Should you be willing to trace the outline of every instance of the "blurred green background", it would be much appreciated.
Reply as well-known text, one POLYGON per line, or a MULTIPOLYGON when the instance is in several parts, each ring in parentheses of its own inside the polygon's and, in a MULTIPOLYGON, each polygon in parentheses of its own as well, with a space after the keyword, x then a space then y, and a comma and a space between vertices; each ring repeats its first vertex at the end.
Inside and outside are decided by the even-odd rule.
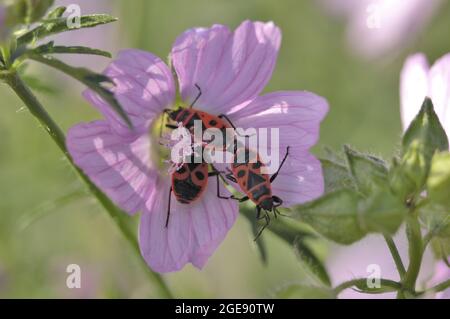
MULTIPOLYGON (((266 91, 306 89, 328 98, 331 110, 322 127, 320 144, 315 150, 320 155, 322 145, 338 148, 347 143, 364 150, 387 156, 395 150, 401 132, 398 91, 399 75, 405 57, 412 52, 421 51, 426 53, 431 61, 449 51, 450 3, 446 2, 434 19, 412 44, 393 57, 373 63, 356 58, 349 51, 345 41, 345 23, 327 16, 314 1, 255 1, 222 1, 194 0, 150 1, 146 0, 120 1, 64 1, 64 3, 79 3, 83 12, 97 10, 117 15, 120 20, 114 25, 100 27, 95 33, 67 34, 62 39, 73 44, 87 44, 115 51, 119 48, 132 47, 150 51, 162 57, 166 57, 176 36, 187 28, 222 23, 234 28, 244 19, 274 21, 283 31, 283 42, 276 69, 266 91)), ((136 258, 107 215, 92 197, 76 195, 82 187, 77 177, 49 137, 8 89, 3 84, 0 88, 0 266, 0 297, 155 297, 136 258), (73 263, 80 264, 82 271, 82 289, 69 290, 66 286, 66 266, 73 263)), ((246 220, 241 218, 202 272, 188 265, 183 271, 166 276, 177 297, 270 297, 277 288, 292 282, 309 281, 291 249, 267 231, 264 236, 269 247, 269 262, 266 267, 261 264, 246 220)), ((82 88, 70 80, 48 69, 31 67, 30 72, 39 78, 41 83, 56 89, 54 93, 36 93, 56 121, 66 130, 78 122, 100 117, 80 96, 82 88)), ((107 61, 95 59, 94 67, 100 71, 107 61)), ((74 59, 74 64, 87 61, 74 59)))

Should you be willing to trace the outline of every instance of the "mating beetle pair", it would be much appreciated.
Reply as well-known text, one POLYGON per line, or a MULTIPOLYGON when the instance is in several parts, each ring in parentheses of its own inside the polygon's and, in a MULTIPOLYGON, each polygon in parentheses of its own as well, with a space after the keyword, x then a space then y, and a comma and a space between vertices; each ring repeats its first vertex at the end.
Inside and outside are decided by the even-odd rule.
MULTIPOLYGON (((282 201, 279 197, 272 195, 272 189, 271 184, 276 178, 279 172, 286 160, 289 153, 289 146, 277 171, 271 177, 267 174, 263 173, 265 165, 261 160, 259 154, 240 144, 234 138, 233 162, 225 177, 229 180, 238 184, 245 196, 241 198, 237 198, 233 196, 227 197, 220 195, 219 177, 223 177, 222 172, 220 172, 211 165, 213 169, 210 173, 209 168, 207 163, 185 163, 176 171, 172 173, 172 183, 169 194, 169 199, 166 223, 167 228, 169 223, 171 194, 173 192, 178 202, 185 204, 189 204, 198 200, 206 189, 208 182, 208 178, 215 176, 217 179, 217 196, 222 199, 235 200, 242 202, 249 200, 256 204, 257 219, 265 218, 266 222, 255 238, 255 241, 269 223, 270 219, 268 212, 273 212, 275 216, 279 214, 277 207, 282 206, 282 201), (237 162, 240 158, 245 158, 244 162, 237 162), (264 215, 260 216, 262 211, 264 211, 264 215)), ((189 108, 181 107, 175 110, 166 110, 165 112, 171 120, 181 124, 187 129, 191 131, 196 120, 202 121, 202 129, 215 128, 223 132, 228 128, 236 128, 226 115, 222 114, 217 116, 192 108, 200 97, 202 93, 201 88, 197 85, 199 93, 189 108)), ((167 124, 167 128, 178 128, 178 126, 167 124)))

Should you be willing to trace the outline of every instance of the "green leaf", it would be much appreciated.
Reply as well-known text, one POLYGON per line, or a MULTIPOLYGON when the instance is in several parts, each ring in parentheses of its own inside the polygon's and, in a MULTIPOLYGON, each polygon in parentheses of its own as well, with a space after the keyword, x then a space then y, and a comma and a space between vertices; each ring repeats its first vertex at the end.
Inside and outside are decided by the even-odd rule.
POLYGON ((335 299, 336 295, 332 289, 323 287, 317 287, 302 285, 298 285, 294 284, 283 288, 279 290, 275 293, 275 297, 279 299, 335 299))
POLYGON ((351 190, 343 189, 327 194, 316 200, 306 204, 297 207, 293 216, 310 225, 318 232, 329 239, 342 244, 350 244, 359 240, 365 236, 367 232, 361 226, 358 217, 358 205, 362 196, 351 190))
POLYGON ((389 182, 391 189, 401 200, 406 201, 420 193, 423 189, 428 174, 429 168, 424 153, 424 145, 419 143, 417 140, 412 142, 406 153, 403 156, 400 162, 398 160, 394 159, 392 167, 389 173, 389 182))
POLYGON ((325 155, 325 159, 326 159, 332 162, 345 166, 347 165, 345 157, 345 155, 340 152, 337 152, 330 148, 326 146, 323 148, 325 155))
POLYGON ((436 258, 436 259, 442 259, 447 260, 447 259, 450 255, 450 238, 447 238, 437 237, 432 239, 431 244, 432 250, 436 258))
POLYGON ((359 206, 360 215, 360 223, 364 224, 364 228, 371 232, 375 232, 391 234, 395 234, 405 218, 408 210, 400 199, 387 190, 381 190, 362 201, 359 206))
POLYGON ((49 42, 49 43, 39 46, 32 50, 32 54, 42 55, 47 54, 82 54, 97 55, 106 57, 111 58, 111 54, 109 52, 97 49, 81 46, 55 46, 53 41, 49 42))
POLYGON ((402 142, 402 154, 406 153, 413 142, 417 140, 421 144, 425 146, 423 151, 427 161, 430 162, 436 150, 447 151, 449 147, 448 139, 444 129, 441 124, 438 117, 435 112, 431 99, 427 97, 424 101, 421 110, 412 122, 405 133, 402 142))
POLYGON ((288 223, 284 221, 273 221, 269 227, 270 230, 276 234, 287 243, 292 246, 295 253, 302 265, 324 284, 331 287, 331 281, 326 268, 322 260, 318 256, 313 246, 314 242, 318 240, 317 235, 304 225, 294 222, 288 223))
POLYGON ((327 286, 331 286, 331 280, 329 276, 328 272, 324 265, 322 260, 319 259, 311 246, 311 242, 310 238, 302 236, 296 236, 293 242, 294 251, 297 257, 307 268, 316 278, 320 279, 321 282, 327 286))
POLYGON ((430 202, 426 205, 420 207, 419 210, 420 217, 426 226, 432 237, 438 236, 439 237, 446 237, 450 238, 450 209, 439 204, 430 202))
MULTIPOLYGON (((38 26, 22 35, 17 40, 18 46, 27 44, 44 38, 52 35, 64 32, 78 30, 77 28, 69 28, 67 24, 67 19, 64 17, 60 17, 44 21, 38 26)), ((106 14, 94 14, 80 17, 80 28, 89 28, 117 21, 118 19, 106 14)))
POLYGON ((67 8, 64 6, 59 6, 61 7, 56 7, 56 8, 50 11, 46 17, 46 20, 56 19, 62 17, 65 12, 67 8))
MULTIPOLYGON (((267 251, 264 239, 265 238, 259 237, 255 242, 261 261, 264 265, 267 265, 267 251)), ((256 238, 260 230, 259 225, 256 218, 254 218, 249 222, 251 222, 251 226, 253 235, 253 238, 256 238)))
POLYGON ((352 178, 346 166, 343 165, 328 159, 321 159, 322 168, 325 184, 325 193, 333 192, 337 190, 344 189, 356 189, 352 178))
POLYGON ((383 279, 380 282, 380 287, 376 287, 370 288, 367 284, 367 282, 360 281, 360 282, 355 283, 356 290, 359 292, 369 294, 380 294, 399 291, 397 290, 400 289, 400 286, 398 287, 397 288, 391 285, 387 285, 383 283, 383 279))
POLYGON ((351 149, 349 146, 344 146, 344 150, 346 155, 350 171, 358 188, 364 195, 368 195, 376 189, 387 185, 388 177, 388 171, 386 163, 383 160, 371 155, 363 154, 351 149))
MULTIPOLYGON (((323 283, 328 286, 331 285, 331 281, 323 262, 317 255, 313 246, 313 241, 317 241, 318 238, 316 233, 308 226, 292 220, 288 222, 280 217, 271 221, 267 228, 274 234, 284 241, 293 248, 302 265, 314 275, 323 283)), ((255 212, 245 207, 241 207, 241 213, 248 219, 251 224, 255 235, 255 229, 259 229, 262 223, 255 220, 255 212)), ((257 243, 261 240, 263 236, 261 236, 257 239, 257 243)))
POLYGON ((450 211, 450 153, 446 152, 441 152, 443 153, 438 153, 433 157, 431 167, 430 173, 427 182, 427 188, 429 196, 432 201, 442 205, 447 208, 447 211, 450 211))
POLYGON ((59 60, 49 56, 35 55, 30 55, 30 58, 34 60, 52 67, 76 79, 98 94, 101 97, 118 113, 131 128, 132 124, 131 122, 114 95, 105 85, 113 85, 113 82, 107 76, 93 72, 85 68, 72 67, 59 60))

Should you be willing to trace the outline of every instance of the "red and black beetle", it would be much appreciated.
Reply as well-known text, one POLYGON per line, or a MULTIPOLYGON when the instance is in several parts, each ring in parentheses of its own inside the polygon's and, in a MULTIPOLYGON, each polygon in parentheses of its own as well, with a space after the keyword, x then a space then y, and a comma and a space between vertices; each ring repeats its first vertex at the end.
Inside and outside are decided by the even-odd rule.
POLYGON ((242 145, 235 144, 234 157, 234 161, 231 165, 231 169, 230 173, 226 175, 228 179, 238 184, 245 196, 239 199, 231 196, 232 199, 237 199, 240 203, 249 200, 256 204, 257 218, 264 218, 266 223, 256 236, 255 240, 259 237, 263 230, 268 226, 270 219, 268 212, 273 212, 275 217, 280 214, 276 207, 281 206, 283 202, 281 198, 272 194, 272 189, 271 184, 277 177, 289 154, 289 147, 287 147, 286 153, 277 171, 271 176, 262 172, 266 165, 262 162, 258 153, 249 149, 242 145), (264 216, 260 217, 263 210, 265 212, 264 216), (238 161, 244 159, 243 163, 238 161))

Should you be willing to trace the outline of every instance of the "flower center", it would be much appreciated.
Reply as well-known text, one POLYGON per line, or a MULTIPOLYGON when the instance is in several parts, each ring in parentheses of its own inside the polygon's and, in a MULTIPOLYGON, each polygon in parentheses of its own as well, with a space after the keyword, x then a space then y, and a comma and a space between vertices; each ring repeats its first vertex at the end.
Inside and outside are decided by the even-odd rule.
POLYGON ((156 119, 150 129, 151 147, 150 151, 152 160, 155 165, 163 175, 168 173, 171 174, 181 168, 182 164, 190 161, 195 154, 195 144, 192 135, 189 130, 180 123, 175 123, 168 120, 167 114, 163 113, 156 119), (171 126, 167 127, 169 123, 171 126))

